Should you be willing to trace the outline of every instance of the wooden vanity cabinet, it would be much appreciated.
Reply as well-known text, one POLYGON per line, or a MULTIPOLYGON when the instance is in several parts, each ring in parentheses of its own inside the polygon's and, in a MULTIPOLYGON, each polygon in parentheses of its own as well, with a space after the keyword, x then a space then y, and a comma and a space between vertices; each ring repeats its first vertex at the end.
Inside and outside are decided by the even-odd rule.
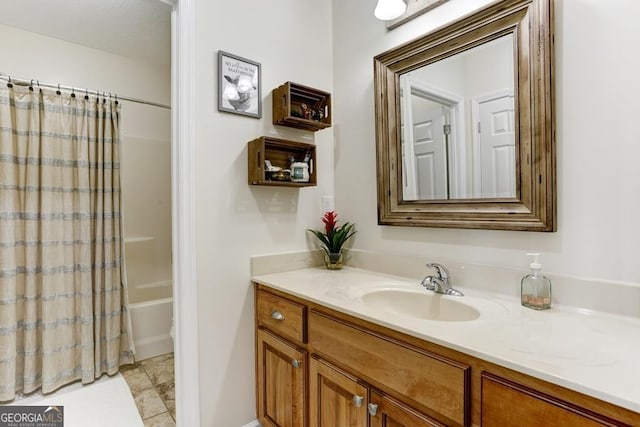
POLYGON ((258 326, 263 327, 272 331, 276 334, 294 343, 302 344, 306 342, 306 307, 303 305, 270 293, 262 291, 258 291, 256 301, 256 317, 258 326))
POLYGON ((310 427, 331 427, 335 426, 358 427, 444 427, 444 425, 371 387, 360 379, 344 371, 317 357, 313 356, 310 360, 310 409, 310 427))
POLYGON ((256 299, 255 309, 256 325, 256 405, 259 420, 263 427, 305 427, 307 420, 307 373, 308 355, 304 345, 306 338, 306 306, 274 294, 256 289, 255 295, 256 299))
POLYGON ((482 415, 482 427, 553 427, 557 426, 568 427, 630 426, 622 421, 617 421, 575 404, 567 402, 560 398, 548 395, 537 390, 488 372, 483 372, 481 377, 482 415))
POLYGON ((257 332, 257 407, 259 419, 263 427, 301 427, 305 425, 306 413, 306 376, 305 369, 307 362, 306 352, 283 340, 263 329, 259 328, 257 332))
POLYGON ((309 427, 318 427, 343 426, 348 427, 367 427, 368 388, 359 379, 312 355, 309 367, 310 386, 309 401, 309 427))
POLYGON ((445 424, 440 423, 415 410, 401 402, 383 394, 376 390, 371 390, 370 395, 369 411, 370 417, 370 427, 444 427, 445 424))
POLYGON ((312 309, 308 316, 308 335, 309 345, 314 353, 339 363, 362 380, 401 398, 424 413, 451 425, 469 425, 470 370, 468 366, 392 338, 385 334, 337 318, 327 313, 312 309))
POLYGON ((519 427, 549 427, 640 426, 640 414, 466 354, 416 338, 261 285, 256 284, 256 346, 257 408, 259 420, 264 427, 442 427, 446 426, 519 427))
POLYGON ((425 351, 358 325, 346 322, 328 313, 309 308, 310 304, 272 290, 263 289, 258 285, 255 293, 256 299, 257 405, 258 417, 263 426, 278 427, 354 427, 383 426, 390 427, 457 426, 468 425, 469 413, 469 367, 425 351))

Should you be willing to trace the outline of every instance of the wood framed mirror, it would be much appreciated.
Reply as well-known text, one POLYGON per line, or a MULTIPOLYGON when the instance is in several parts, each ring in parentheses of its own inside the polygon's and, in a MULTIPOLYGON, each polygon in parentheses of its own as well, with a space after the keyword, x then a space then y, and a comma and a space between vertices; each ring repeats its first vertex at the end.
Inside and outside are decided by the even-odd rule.
POLYGON ((556 231, 556 181, 553 48, 553 0, 503 0, 426 35, 378 55, 374 59, 375 108, 378 190, 378 223, 386 225, 538 231, 556 231))

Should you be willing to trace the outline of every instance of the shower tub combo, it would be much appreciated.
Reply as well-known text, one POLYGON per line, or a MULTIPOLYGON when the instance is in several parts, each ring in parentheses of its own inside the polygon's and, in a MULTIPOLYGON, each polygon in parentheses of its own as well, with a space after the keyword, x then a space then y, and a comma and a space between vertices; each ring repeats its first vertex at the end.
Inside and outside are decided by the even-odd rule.
MULTIPOLYGON (((154 238, 142 238, 125 238, 128 284, 129 308, 132 325, 134 343, 136 352, 135 359, 142 360, 172 352, 174 348, 171 333, 173 313, 172 280, 153 280, 158 278, 157 264, 147 262, 152 249, 154 238)), ((164 272, 161 276, 170 276, 170 272, 164 272)))

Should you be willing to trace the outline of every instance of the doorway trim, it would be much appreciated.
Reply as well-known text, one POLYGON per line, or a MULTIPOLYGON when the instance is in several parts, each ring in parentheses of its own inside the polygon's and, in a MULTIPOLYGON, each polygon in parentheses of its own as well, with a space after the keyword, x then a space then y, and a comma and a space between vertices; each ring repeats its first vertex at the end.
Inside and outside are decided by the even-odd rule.
MULTIPOLYGON (((406 80, 403 90, 411 94, 448 106, 451 110, 448 124, 456 131, 452 133, 449 143, 447 172, 450 181, 448 198, 465 198, 467 191, 467 154, 465 124, 464 97, 460 95, 427 84, 410 76, 406 80)), ((406 126, 406 121, 412 122, 412 115, 406 114, 404 118, 405 124, 405 132, 404 137, 408 140, 413 140, 411 126, 406 126)), ((405 112, 410 113, 410 96, 403 102, 409 102, 403 106, 405 112)), ((415 169, 410 164, 406 173, 415 174, 415 169)), ((408 192, 418 198, 414 188, 410 188, 408 192)), ((409 148, 407 154, 414 150, 409 148)))
MULTIPOLYGON (((199 367, 196 252, 195 153, 195 85, 194 81, 195 71, 195 0, 170 0, 173 5, 171 16, 172 67, 171 71, 172 115, 172 240, 173 272, 174 352, 176 404, 176 424, 182 426, 200 426, 199 367)), ((169 0, 158 0, 167 3, 169 0)))

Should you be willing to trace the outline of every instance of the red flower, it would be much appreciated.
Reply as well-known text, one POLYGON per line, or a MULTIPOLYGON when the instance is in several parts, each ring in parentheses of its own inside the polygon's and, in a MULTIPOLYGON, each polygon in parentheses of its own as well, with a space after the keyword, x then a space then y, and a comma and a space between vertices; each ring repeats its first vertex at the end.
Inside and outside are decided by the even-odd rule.
POLYGON ((325 231, 327 235, 333 231, 334 231, 337 221, 337 215, 335 211, 327 211, 324 215, 322 219, 322 221, 325 225, 325 231))

